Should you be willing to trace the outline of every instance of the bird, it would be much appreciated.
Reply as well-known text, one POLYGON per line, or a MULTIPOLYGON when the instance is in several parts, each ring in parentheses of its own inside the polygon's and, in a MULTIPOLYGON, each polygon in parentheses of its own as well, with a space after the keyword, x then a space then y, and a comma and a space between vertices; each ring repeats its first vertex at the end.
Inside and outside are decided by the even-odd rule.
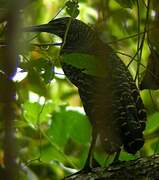
POLYGON ((109 154, 119 154, 122 148, 127 152, 131 154, 134 154, 144 146, 144 138, 143 134, 146 124, 146 111, 138 89, 134 80, 126 65, 124 63, 117 55, 111 47, 99 37, 98 33, 91 27, 82 21, 80 20, 69 17, 62 17, 52 20, 46 24, 37 25, 24 28, 24 31, 31 32, 45 32, 53 34, 61 38, 62 40, 62 45, 60 49, 60 56, 62 57, 61 66, 66 76, 72 84, 73 84, 78 88, 78 92, 86 114, 92 126, 92 136, 88 156, 84 167, 90 167, 95 146, 98 138, 104 151, 109 154))

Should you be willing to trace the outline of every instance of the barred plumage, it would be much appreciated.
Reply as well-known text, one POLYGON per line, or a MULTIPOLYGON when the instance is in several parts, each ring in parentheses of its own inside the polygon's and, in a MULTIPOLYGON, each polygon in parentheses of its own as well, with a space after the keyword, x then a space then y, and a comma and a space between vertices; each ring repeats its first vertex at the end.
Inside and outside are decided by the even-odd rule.
POLYGON ((140 97, 139 92, 128 70, 121 60, 115 55, 112 56, 115 56, 109 59, 109 69, 111 69, 111 73, 105 78, 99 78, 84 74, 82 71, 71 66, 72 65, 63 64, 63 69, 66 75, 73 84, 78 87, 79 92, 85 111, 89 118, 91 122, 98 130, 100 136, 101 142, 106 152, 111 153, 118 152, 123 143, 125 151, 134 154, 143 146, 144 142, 143 135, 142 133, 145 127, 146 113, 142 101, 140 97))
POLYGON ((67 18, 61 18, 54 20, 47 24, 33 27, 25 29, 28 31, 47 32, 55 34, 62 38, 64 40, 66 29, 69 28, 63 47, 60 53, 63 57, 66 54, 77 53, 88 54, 97 57, 105 72, 105 76, 97 76, 102 72, 97 67, 97 74, 95 75, 85 73, 83 69, 78 68, 64 62, 62 63, 62 67, 66 76, 78 89, 85 111, 93 127, 93 141, 95 141, 97 135, 99 135, 103 147, 107 153, 112 153, 120 151, 122 144, 126 152, 134 154, 144 145, 143 131, 145 128, 146 114, 144 106, 140 97, 139 92, 128 69, 120 59, 107 44, 101 41, 94 30, 79 20, 67 18), (69 20, 72 23, 67 28, 69 20))

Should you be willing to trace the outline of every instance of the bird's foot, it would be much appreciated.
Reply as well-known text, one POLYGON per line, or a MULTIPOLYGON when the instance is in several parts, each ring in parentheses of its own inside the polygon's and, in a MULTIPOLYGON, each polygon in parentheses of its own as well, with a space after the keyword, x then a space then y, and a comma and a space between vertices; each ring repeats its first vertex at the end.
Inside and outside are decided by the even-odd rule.
POLYGON ((118 164, 120 162, 119 158, 120 154, 120 151, 118 151, 115 156, 113 162, 112 161, 111 165, 118 164))
MULTIPOLYGON (((86 166, 82 167, 84 168, 79 171, 77 171, 77 172, 70 175, 66 177, 67 179, 71 179, 75 177, 80 174, 84 174, 92 171, 91 167, 89 165, 89 167, 85 165, 86 166)), ((64 178, 64 179, 65 179, 66 178, 64 178)))

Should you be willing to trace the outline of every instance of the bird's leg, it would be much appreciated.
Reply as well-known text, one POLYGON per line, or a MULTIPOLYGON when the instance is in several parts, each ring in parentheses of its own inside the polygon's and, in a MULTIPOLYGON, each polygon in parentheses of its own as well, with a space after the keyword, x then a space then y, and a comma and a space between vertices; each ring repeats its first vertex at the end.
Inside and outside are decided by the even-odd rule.
POLYGON ((119 157, 120 155, 121 149, 118 151, 117 151, 113 161, 112 164, 117 163, 119 161, 119 157))
POLYGON ((92 160, 94 145, 95 147, 97 136, 97 132, 96 128, 92 127, 92 135, 91 144, 90 145, 88 154, 87 159, 83 168, 83 170, 87 170, 85 171, 91 170, 92 160))
POLYGON ((88 155, 84 166, 85 167, 81 168, 83 169, 75 173, 68 176, 67 177, 67 178, 73 176, 77 175, 83 172, 86 172, 91 171, 91 163, 93 154, 93 150, 96 143, 97 136, 97 132, 95 128, 93 126, 92 128, 92 136, 91 143, 89 149, 88 155))

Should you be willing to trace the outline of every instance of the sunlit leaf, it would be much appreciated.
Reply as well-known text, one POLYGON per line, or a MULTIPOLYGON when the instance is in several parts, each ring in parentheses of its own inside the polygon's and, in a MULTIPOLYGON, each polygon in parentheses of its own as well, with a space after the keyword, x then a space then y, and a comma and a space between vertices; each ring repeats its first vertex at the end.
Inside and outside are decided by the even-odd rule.
POLYGON ((59 112, 55 113, 52 118, 52 124, 48 132, 48 134, 51 138, 52 137, 53 142, 64 148, 70 138, 74 139, 74 141, 75 141, 82 144, 86 144, 89 142, 90 136, 90 125, 86 117, 82 114, 77 111, 69 110, 67 110, 63 107, 62 107, 59 112))
POLYGON ((153 113, 153 114, 149 116, 148 121, 146 127, 146 133, 151 133, 149 134, 153 133, 155 133, 153 132, 157 130, 155 129, 159 129, 159 112, 157 112, 153 113))
POLYGON ((103 62, 98 58, 92 55, 79 53, 72 53, 70 54, 65 54, 63 60, 62 58, 62 62, 67 63, 65 64, 69 64, 79 69, 84 73, 95 76, 104 77, 108 74, 107 73, 104 62, 103 62))
POLYGON ((47 133, 47 135, 49 138, 50 143, 52 144, 55 149, 59 151, 65 160, 66 161, 70 163, 74 167, 73 163, 74 164, 80 168, 84 165, 85 159, 86 161, 89 145, 88 147, 90 140, 90 136, 91 130, 90 125, 85 115, 77 111, 73 110, 67 110, 65 106, 64 108, 63 105, 57 112, 53 114, 52 119, 52 123, 47 133), (74 157, 74 152, 77 152, 77 157, 74 157))
POLYGON ((53 104, 51 103, 46 103, 44 106, 38 103, 39 102, 35 102, 33 103, 28 101, 24 103, 24 117, 27 122, 32 126, 34 127, 38 124, 37 123, 47 122, 48 121, 50 116, 51 116, 50 113, 52 112, 53 104))

